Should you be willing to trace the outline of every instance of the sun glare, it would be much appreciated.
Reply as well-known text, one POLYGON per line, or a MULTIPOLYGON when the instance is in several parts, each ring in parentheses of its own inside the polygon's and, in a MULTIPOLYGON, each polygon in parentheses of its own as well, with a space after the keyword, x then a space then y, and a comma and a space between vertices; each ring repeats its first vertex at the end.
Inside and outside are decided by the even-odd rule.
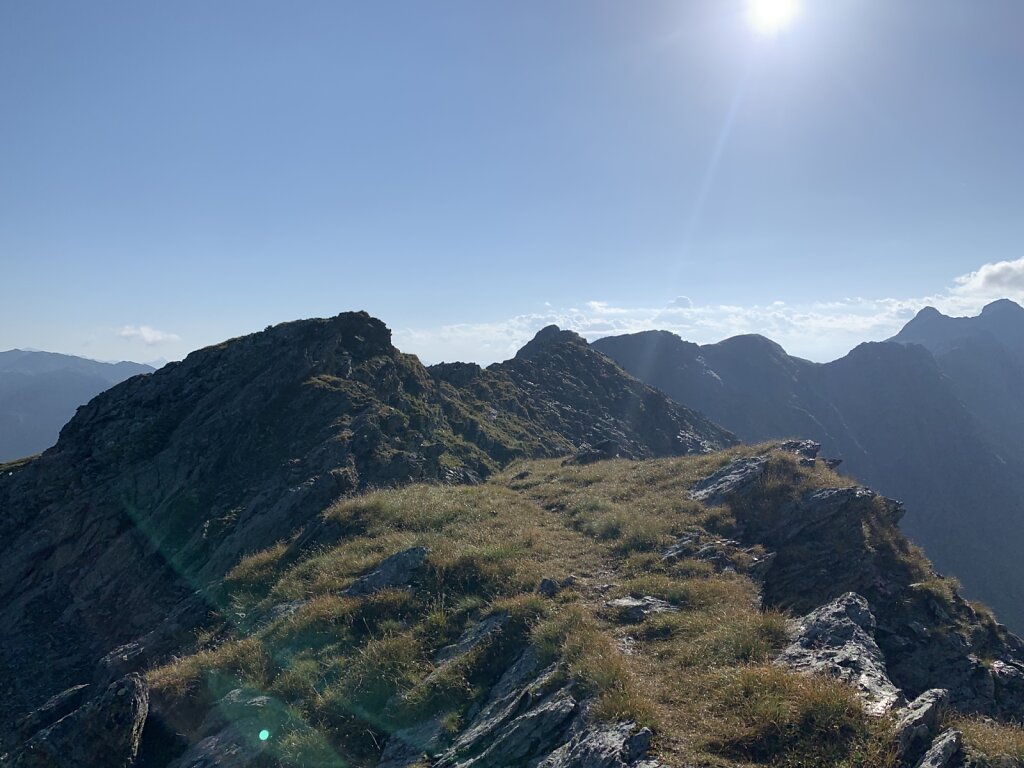
POLYGON ((777 34, 792 24, 800 12, 800 0, 748 0, 747 9, 747 14, 750 25, 758 34, 768 36, 777 34))

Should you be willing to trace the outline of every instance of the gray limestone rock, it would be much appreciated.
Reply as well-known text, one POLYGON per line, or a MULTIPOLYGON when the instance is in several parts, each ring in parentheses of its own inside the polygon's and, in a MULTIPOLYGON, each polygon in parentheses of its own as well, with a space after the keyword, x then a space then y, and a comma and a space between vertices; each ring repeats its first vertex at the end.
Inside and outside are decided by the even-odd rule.
POLYGON ((538 768, 626 768, 645 756, 650 748, 653 734, 648 728, 637 729, 634 723, 600 724, 587 725, 580 722, 578 730, 569 741, 556 750, 539 764, 538 768))
POLYGON ((796 621, 793 627, 793 641, 778 657, 777 662, 801 671, 828 675, 855 686, 865 703, 865 710, 871 714, 881 715, 903 702, 903 696, 888 678, 883 655, 874 639, 875 620, 865 599, 853 592, 845 594, 796 621))
POLYGON ((958 768, 962 763, 962 732, 955 730, 948 730, 936 739, 922 759, 917 764, 917 768, 958 768))
POLYGON ((931 744, 938 732, 942 712, 949 701, 949 693, 944 689, 931 689, 921 694, 901 712, 896 728, 898 750, 904 762, 911 762, 921 755, 931 744))
POLYGON ((731 496, 746 492, 760 479, 767 465, 768 458, 764 456, 740 458, 728 464, 709 476, 696 483, 689 493, 691 499, 712 506, 723 504, 731 496))

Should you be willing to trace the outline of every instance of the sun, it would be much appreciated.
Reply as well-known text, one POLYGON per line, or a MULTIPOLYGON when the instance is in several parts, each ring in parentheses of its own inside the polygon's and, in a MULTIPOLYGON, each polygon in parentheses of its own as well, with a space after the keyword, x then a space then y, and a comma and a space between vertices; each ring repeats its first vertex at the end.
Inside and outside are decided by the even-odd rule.
POLYGON ((800 0, 747 0, 747 18, 754 31, 761 35, 770 36, 777 34, 792 24, 800 13, 800 0))

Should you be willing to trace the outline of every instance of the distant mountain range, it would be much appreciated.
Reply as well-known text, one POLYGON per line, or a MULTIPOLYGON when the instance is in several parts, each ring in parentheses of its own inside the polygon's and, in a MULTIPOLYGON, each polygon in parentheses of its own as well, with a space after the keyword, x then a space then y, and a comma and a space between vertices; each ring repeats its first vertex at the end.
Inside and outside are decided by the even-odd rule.
POLYGON ((54 444, 61 429, 80 407, 104 390, 134 375, 153 372, 153 367, 131 362, 105 363, 74 356, 46 352, 15 349, 0 353, 0 461, 6 461, 38 453, 54 444))
POLYGON ((592 344, 637 377, 752 442, 787 436, 802 436, 822 442, 825 454, 844 459, 843 471, 908 504, 904 529, 942 569, 960 577, 968 593, 993 605, 1000 617, 1017 627, 1024 626, 1024 473, 1024 308, 1004 299, 987 306, 977 318, 951 318, 930 307, 921 311, 901 332, 887 342, 862 344, 834 363, 818 364, 788 355, 779 345, 759 335, 740 336, 710 345, 693 345, 668 332, 655 331, 601 339, 592 344))

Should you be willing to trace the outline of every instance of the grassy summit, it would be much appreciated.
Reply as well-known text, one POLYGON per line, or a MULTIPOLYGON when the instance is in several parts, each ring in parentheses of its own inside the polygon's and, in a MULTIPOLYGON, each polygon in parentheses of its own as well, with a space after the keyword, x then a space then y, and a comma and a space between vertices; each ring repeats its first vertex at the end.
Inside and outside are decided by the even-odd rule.
MULTIPOLYGON (((782 580, 765 586, 770 605, 762 608, 760 587, 749 576, 693 556, 665 560, 661 553, 684 535, 741 538, 771 523, 769 512, 813 489, 842 487, 849 483, 821 466, 803 467, 794 456, 772 451, 768 471, 742 503, 708 507, 687 497, 692 484, 739 456, 766 453, 764 448, 739 448, 710 455, 633 462, 620 460, 577 466, 553 459, 516 463, 480 486, 416 485, 360 495, 337 502, 307 533, 242 559, 225 579, 218 622, 198 636, 192 654, 148 671, 156 708, 180 734, 194 735, 211 708, 232 716, 221 700, 236 688, 268 696, 261 727, 248 735, 260 761, 290 765, 376 765, 390 733, 436 721, 442 746, 463 730, 502 674, 528 646, 594 702, 592 717, 611 722, 631 721, 654 729, 653 756, 668 765, 895 766, 892 718, 869 718, 852 689, 833 680, 800 674, 771 663, 787 640, 786 604, 802 608, 803 595, 786 595, 788 549, 778 551, 782 580), (350 586, 394 553, 425 546, 426 563, 411 586, 347 596, 350 586), (639 621, 610 602, 626 596, 663 600, 668 607, 639 621), (484 640, 450 649, 475 631, 484 640)), ((823 593, 884 569, 907 583, 929 584, 956 619, 955 588, 937 576, 897 530, 884 505, 873 498, 849 515, 861 538, 846 545, 865 561, 865 573, 837 574, 823 593)), ((998 724, 967 721, 967 737, 991 749, 1020 753, 1021 732, 998 724)), ((765 551, 755 543, 742 551, 754 561, 765 551)), ((813 549, 814 532, 795 546, 813 549)))

